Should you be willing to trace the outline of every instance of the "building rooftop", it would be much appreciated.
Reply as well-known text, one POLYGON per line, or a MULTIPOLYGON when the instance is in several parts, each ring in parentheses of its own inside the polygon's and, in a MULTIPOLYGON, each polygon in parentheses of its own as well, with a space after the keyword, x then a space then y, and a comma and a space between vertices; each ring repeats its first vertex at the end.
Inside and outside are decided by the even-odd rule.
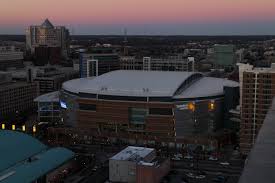
POLYGON ((88 93, 104 95, 129 96, 144 97, 175 97, 173 96, 182 97, 190 97, 188 98, 219 95, 223 95, 223 87, 227 85, 234 86, 238 86, 237 82, 221 79, 206 77, 199 73, 193 72, 185 72, 151 71, 134 71, 118 70, 120 71, 115 71, 104 74, 95 78, 84 78, 72 80, 63 83, 63 89, 76 94, 81 93, 88 93))
POLYGON ((193 84, 181 93, 173 98, 183 98, 190 99, 200 97, 206 97, 222 95, 223 94, 223 90, 225 86, 234 87, 238 87, 239 85, 238 83, 230 80, 218 78, 208 77, 204 77, 202 78, 193 84))
POLYGON ((113 160, 117 160, 132 161, 142 161, 142 159, 146 157, 149 154, 155 150, 153 148, 137 147, 133 146, 129 146, 114 156, 109 159, 113 160))
POLYGON ((74 154, 70 151, 64 148, 53 148, 49 149, 48 147, 29 135, 15 131, 1 130, 0 133, 0 149, 1 147, 0 155, 1 159, 0 168, 0 183, 18 183, 16 182, 24 183, 29 183, 34 181, 40 177, 55 169, 63 164, 72 158, 74 154))
POLYGON ((10 73, 14 79, 26 79, 28 69, 31 69, 33 78, 40 77, 50 78, 51 77, 60 77, 60 75, 69 75, 75 73, 77 73, 78 72, 74 70, 73 67, 69 67, 53 66, 28 66, 22 69, 10 70, 5 73, 10 73))
POLYGON ((47 19, 41 24, 42 27, 47 28, 54 28, 53 24, 47 19))
POLYGON ((27 86, 31 84, 35 84, 33 83, 29 83, 22 81, 12 81, 12 82, 1 84, 0 85, 0 91, 4 91, 5 90, 18 88, 27 86))
POLYGON ((261 73, 275 73, 275 63, 273 63, 272 62, 271 67, 254 67, 253 65, 247 64, 240 63, 236 64, 240 67, 238 68, 241 69, 245 72, 261 73))
POLYGON ((43 95, 41 95, 34 99, 34 102, 59 102, 59 91, 55 91, 53 92, 47 93, 43 95))
POLYGON ((275 179, 275 153, 274 155, 275 149, 275 125, 274 121, 275 117, 275 98, 274 98, 272 106, 270 109, 260 130, 253 148, 250 153, 242 174, 240 178, 239 183, 257 183, 261 182, 268 183, 273 183, 275 179))

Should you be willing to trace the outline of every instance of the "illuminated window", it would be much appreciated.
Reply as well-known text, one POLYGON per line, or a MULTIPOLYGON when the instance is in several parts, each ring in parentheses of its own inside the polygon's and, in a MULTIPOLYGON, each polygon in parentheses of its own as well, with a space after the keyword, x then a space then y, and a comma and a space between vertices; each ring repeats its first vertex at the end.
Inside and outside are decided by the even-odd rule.
POLYGON ((209 111, 213 111, 215 108, 215 102, 214 101, 210 101, 208 105, 208 107, 209 111))
POLYGON ((2 124, 2 128, 4 131, 5 127, 5 124, 2 124))
POLYGON ((24 124, 22 127, 22 131, 26 131, 26 128, 24 124))
POLYGON ((34 124, 33 129, 33 133, 36 133, 36 126, 34 124))
POLYGON ((190 104, 189 102, 187 106, 188 108, 188 109, 194 112, 195 110, 195 103, 194 102, 190 102, 190 104))
POLYGON ((15 130, 16 126, 15 128, 15 125, 12 125, 12 130, 15 130))

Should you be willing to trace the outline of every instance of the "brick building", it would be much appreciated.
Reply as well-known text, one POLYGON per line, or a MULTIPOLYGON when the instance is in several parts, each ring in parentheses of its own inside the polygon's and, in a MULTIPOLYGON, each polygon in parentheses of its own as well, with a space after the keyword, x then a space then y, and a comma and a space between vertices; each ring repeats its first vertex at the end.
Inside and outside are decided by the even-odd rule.
POLYGON ((241 99, 241 114, 240 137, 240 143, 241 151, 245 154, 249 153, 250 150, 255 142, 258 133, 262 125, 266 115, 271 105, 273 97, 275 96, 275 65, 272 65, 271 68, 254 68, 247 64, 239 64, 240 71, 241 99))

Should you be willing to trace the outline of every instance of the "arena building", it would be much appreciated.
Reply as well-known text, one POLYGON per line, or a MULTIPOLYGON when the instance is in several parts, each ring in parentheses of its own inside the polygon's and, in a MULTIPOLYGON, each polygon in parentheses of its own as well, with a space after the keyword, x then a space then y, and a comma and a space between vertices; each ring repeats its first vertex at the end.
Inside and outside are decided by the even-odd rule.
POLYGON ((176 143, 183 144, 190 144, 199 143, 216 145, 213 139, 223 127, 226 114, 231 109, 235 108, 237 104, 239 87, 238 83, 224 79, 203 76, 203 74, 194 72, 131 71, 119 70, 104 74, 94 78, 84 78, 76 79, 63 83, 60 98, 63 120, 67 126, 86 131, 91 134, 99 134, 108 138, 112 137, 127 140, 135 144, 147 144, 159 142, 171 144, 172 146, 176 143))

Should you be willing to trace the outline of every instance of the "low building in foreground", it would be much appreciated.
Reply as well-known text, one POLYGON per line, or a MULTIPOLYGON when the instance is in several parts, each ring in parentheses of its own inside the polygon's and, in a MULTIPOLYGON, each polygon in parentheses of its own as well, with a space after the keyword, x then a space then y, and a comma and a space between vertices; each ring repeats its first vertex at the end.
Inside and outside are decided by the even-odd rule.
POLYGON ((29 183, 33 182, 42 183, 55 182, 59 182, 58 177, 65 170, 72 166, 71 161, 74 156, 73 152, 67 149, 63 148, 50 148, 40 142, 34 138, 26 134, 14 131, 2 130, 0 132, 0 158, 1 156, 0 165, 0 182, 3 183, 29 183))
POLYGON ((143 183, 157 183, 169 172, 170 168, 170 160, 168 159, 165 160, 157 158, 155 149, 149 148, 129 146, 111 158, 109 160, 109 177, 110 181, 115 182, 125 182, 132 183, 130 182, 143 183))

